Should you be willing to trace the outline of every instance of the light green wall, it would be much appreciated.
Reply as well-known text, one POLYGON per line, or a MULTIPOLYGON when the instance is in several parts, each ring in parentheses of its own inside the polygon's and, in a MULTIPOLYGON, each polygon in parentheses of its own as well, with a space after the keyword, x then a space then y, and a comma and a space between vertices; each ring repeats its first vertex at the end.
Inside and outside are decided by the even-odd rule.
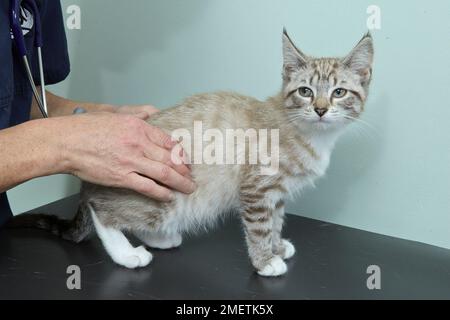
MULTIPOLYGON (((281 29, 285 26, 297 44, 307 53, 314 55, 345 55, 366 30, 367 7, 373 3, 381 8, 382 28, 373 32, 376 49, 373 87, 364 118, 373 128, 354 125, 337 145, 328 174, 317 184, 317 188, 306 192, 301 200, 289 205, 289 210, 306 216, 372 231, 450 248, 450 108, 448 95, 450 84, 449 0, 422 1, 355 0, 335 1, 188 0, 155 1, 141 0, 71 0, 63 2, 64 6, 79 3, 82 10, 82 31, 68 31, 73 69, 69 80, 57 89, 71 98, 126 104, 152 103, 160 107, 169 106, 194 93, 218 90, 233 90, 262 99, 277 92, 280 85, 281 59, 281 29)), ((47 179, 13 192, 14 208, 19 211, 76 190, 75 186, 64 179, 47 179), (41 201, 32 194, 45 192, 41 201)))

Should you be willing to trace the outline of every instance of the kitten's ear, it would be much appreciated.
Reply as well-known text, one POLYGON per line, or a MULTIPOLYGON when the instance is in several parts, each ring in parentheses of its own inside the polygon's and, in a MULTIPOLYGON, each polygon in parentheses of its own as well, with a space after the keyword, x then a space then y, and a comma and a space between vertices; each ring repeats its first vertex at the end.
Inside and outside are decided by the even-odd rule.
POLYGON ((359 42, 349 55, 343 59, 343 64, 347 67, 353 72, 357 74, 361 77, 361 81, 364 86, 370 81, 372 69, 373 59, 374 53, 373 42, 370 33, 367 33, 359 42))
POLYGON ((293 43, 287 33, 286 29, 283 29, 283 52, 284 66, 283 71, 284 76, 289 76, 292 72, 297 70, 303 67, 307 64, 308 59, 306 55, 301 52, 293 43))

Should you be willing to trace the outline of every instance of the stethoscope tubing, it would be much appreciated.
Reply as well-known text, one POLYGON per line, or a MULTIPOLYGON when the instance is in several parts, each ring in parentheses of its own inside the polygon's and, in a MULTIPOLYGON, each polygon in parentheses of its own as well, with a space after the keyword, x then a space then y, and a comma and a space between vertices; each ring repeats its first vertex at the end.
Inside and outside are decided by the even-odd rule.
POLYGON ((22 2, 25 7, 33 12, 35 29, 35 37, 34 46, 37 48, 38 64, 41 88, 41 93, 39 94, 33 78, 30 66, 28 59, 28 55, 22 30, 20 20, 20 0, 10 0, 10 24, 17 50, 23 62, 27 76, 35 98, 41 113, 44 118, 48 117, 47 101, 46 100, 45 87, 44 70, 42 56, 42 48, 43 44, 41 30, 41 24, 39 11, 34 0, 23 0, 22 2))

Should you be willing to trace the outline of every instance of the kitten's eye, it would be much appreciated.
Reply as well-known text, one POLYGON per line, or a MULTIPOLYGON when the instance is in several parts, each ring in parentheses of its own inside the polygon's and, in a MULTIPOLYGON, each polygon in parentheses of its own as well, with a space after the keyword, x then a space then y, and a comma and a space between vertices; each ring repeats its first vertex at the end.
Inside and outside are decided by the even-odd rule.
POLYGON ((300 87, 298 90, 299 93, 302 97, 309 98, 313 97, 313 93, 312 90, 306 87, 300 87))
POLYGON ((344 97, 347 93, 347 90, 341 88, 337 88, 339 89, 334 90, 333 95, 334 98, 340 98, 344 97))

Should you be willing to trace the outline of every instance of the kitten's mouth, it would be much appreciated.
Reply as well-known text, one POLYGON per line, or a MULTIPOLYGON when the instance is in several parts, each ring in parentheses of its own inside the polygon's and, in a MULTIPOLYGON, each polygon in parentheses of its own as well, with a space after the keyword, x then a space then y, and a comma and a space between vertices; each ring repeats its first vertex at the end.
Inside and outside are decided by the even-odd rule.
POLYGON ((322 117, 319 118, 313 122, 317 123, 326 124, 331 122, 330 120, 322 117))
POLYGON ((329 128, 333 126, 334 125, 334 121, 329 119, 323 118, 318 118, 320 119, 313 120, 312 123, 316 128, 324 130, 329 128))

